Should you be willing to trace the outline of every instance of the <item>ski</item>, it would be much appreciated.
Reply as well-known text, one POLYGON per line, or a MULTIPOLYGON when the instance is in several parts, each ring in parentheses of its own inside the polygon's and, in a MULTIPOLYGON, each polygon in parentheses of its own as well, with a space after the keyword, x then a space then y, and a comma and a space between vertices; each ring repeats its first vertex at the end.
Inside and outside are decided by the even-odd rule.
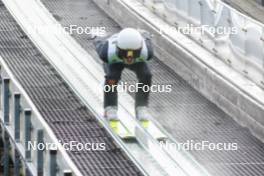
POLYGON ((113 132, 121 138, 121 139, 126 140, 136 140, 136 138, 135 133, 131 132, 134 130, 130 130, 126 128, 128 127, 125 127, 123 123, 119 120, 115 120, 114 122, 109 121, 108 123, 113 132))
POLYGON ((160 142, 161 141, 166 141, 168 138, 151 120, 148 120, 147 124, 143 124, 147 122, 142 121, 139 121, 139 124, 154 138, 160 142))

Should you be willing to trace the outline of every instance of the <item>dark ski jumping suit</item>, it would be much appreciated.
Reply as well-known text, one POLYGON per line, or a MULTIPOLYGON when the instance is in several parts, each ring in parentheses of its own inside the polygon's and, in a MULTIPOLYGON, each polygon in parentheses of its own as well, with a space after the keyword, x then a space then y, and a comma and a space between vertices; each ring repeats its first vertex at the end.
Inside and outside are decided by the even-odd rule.
MULTIPOLYGON (((117 46, 116 47, 117 41, 117 35, 119 34, 115 34, 106 40, 101 41, 97 41, 95 45, 99 56, 104 63, 105 77, 105 85, 110 85, 109 87, 113 85, 117 85, 119 80, 121 79, 121 75, 124 68, 127 68, 131 70, 136 73, 138 79, 138 83, 143 85, 139 87, 143 87, 144 85, 151 86, 151 82, 152 76, 151 72, 146 62, 146 61, 150 60, 153 56, 153 50, 151 41, 149 37, 143 37, 143 46, 139 53, 137 54, 129 64, 123 59, 119 57, 117 46)), ((112 90, 104 93, 104 107, 113 106, 117 106, 117 90, 115 86, 112 90)), ((135 107, 142 106, 147 106, 149 97, 149 92, 150 91, 146 92, 141 89, 139 89, 136 94, 135 107)))

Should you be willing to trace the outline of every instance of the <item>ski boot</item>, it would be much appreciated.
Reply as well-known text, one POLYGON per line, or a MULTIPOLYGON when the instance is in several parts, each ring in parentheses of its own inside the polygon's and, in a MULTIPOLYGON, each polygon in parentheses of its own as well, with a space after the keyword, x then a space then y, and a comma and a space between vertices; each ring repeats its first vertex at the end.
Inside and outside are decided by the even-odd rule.
POLYGON ((118 127, 119 127, 120 122, 117 115, 117 107, 115 106, 109 106, 105 108, 105 112, 104 115, 108 122, 111 129, 116 133, 120 132, 119 131, 118 127))
POLYGON ((144 106, 140 106, 136 107, 136 115, 137 121, 138 119, 143 128, 145 128, 145 129, 149 127, 150 123, 149 116, 150 118, 150 115, 148 111, 148 108, 144 106))

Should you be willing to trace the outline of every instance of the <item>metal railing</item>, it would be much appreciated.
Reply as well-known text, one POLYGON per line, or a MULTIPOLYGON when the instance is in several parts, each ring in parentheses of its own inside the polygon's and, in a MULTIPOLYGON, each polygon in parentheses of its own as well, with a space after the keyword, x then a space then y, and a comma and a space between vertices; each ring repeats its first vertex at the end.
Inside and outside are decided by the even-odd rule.
POLYGON ((4 152, 3 156, 4 172, 3 176, 7 176, 11 175, 9 161, 11 157, 14 164, 13 175, 17 176, 22 175, 54 176, 59 175, 82 175, 74 168, 74 165, 60 144, 51 130, 34 105, 25 91, 12 74, 8 68, 4 60, 0 56, 1 88, 1 113, 0 121, 2 132, 2 136, 4 143, 4 152), (48 149, 46 144, 55 144, 55 146, 48 149))
POLYGON ((211 52, 229 65, 234 69, 238 71, 253 81, 259 86, 264 87, 264 25, 257 21, 241 13, 222 2, 218 0, 143 0, 143 3, 158 15, 173 26, 175 30, 179 31, 192 39, 211 52))

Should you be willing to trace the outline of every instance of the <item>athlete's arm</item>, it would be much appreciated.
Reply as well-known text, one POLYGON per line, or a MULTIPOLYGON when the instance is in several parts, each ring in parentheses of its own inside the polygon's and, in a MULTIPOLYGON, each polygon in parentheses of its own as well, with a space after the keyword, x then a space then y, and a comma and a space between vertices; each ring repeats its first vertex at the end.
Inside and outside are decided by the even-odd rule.
POLYGON ((149 60, 153 58, 154 54, 152 43, 151 39, 149 38, 145 38, 145 41, 148 52, 148 56, 147 60, 149 60))
POLYGON ((104 40, 106 41, 99 41, 95 44, 96 50, 101 60, 106 63, 108 62, 108 57, 107 59, 108 55, 108 40, 104 40))

